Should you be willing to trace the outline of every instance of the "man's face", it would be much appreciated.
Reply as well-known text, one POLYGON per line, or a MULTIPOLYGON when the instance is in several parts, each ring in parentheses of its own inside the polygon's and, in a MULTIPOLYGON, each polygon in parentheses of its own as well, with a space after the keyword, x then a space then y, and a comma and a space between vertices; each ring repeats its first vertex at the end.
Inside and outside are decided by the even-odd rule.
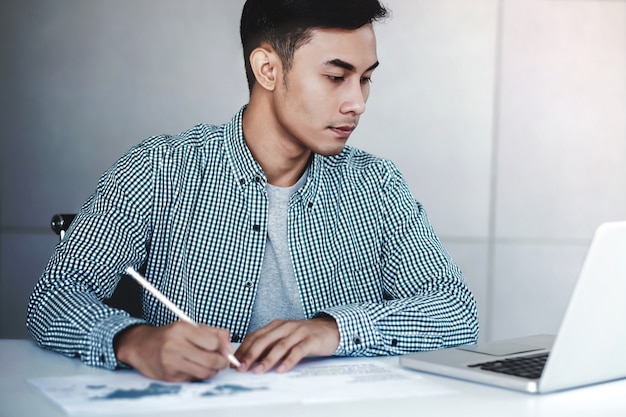
POLYGON ((376 49, 376 40, 372 25, 369 24, 355 30, 323 29, 314 30, 310 41, 296 50, 294 54, 293 65, 278 83, 274 102, 276 119, 285 145, 295 152, 309 150, 322 155, 335 155, 342 151, 350 135, 358 124, 360 115, 364 112, 369 93, 372 73, 378 64, 376 49))

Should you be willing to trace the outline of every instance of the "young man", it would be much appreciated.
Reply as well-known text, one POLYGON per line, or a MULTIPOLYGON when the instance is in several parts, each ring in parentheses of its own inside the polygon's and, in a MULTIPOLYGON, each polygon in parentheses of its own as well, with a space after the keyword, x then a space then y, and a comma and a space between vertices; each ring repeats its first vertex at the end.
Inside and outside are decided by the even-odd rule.
POLYGON ((476 342, 478 331, 476 306, 460 272, 434 234, 422 206, 415 201, 401 175, 392 163, 345 145, 358 123, 370 93, 370 79, 378 63, 373 22, 388 14, 377 0, 248 0, 242 12, 241 33, 251 98, 230 123, 220 126, 200 125, 178 136, 154 136, 131 149, 103 175, 94 194, 84 204, 63 241, 58 245, 31 298, 27 325, 39 345, 80 358, 88 364, 113 368, 129 365, 149 377, 177 381, 209 378, 226 367, 231 342, 242 342, 235 354, 242 364, 239 371, 288 371, 306 355, 376 355, 397 354, 476 342), (143 320, 104 305, 128 265, 145 268, 146 278, 201 326, 181 322, 151 294, 143 294, 143 320))

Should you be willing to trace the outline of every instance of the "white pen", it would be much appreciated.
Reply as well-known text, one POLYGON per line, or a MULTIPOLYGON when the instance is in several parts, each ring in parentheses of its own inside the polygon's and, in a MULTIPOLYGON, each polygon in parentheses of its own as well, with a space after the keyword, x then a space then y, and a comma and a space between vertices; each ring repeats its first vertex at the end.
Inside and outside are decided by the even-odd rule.
MULTIPOLYGON (((156 298, 172 311, 180 319, 196 326, 198 325, 197 323, 170 301, 167 297, 151 284, 138 272, 131 266, 126 269, 126 273, 134 279, 156 298)), ((226 354, 226 356, 230 363, 236 367, 240 367, 242 365, 232 353, 226 354)))

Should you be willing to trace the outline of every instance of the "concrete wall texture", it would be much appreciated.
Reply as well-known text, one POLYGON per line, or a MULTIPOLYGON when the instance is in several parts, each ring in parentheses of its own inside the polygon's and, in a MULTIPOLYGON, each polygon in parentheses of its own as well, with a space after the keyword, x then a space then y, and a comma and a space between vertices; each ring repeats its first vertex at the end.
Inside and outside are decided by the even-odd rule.
MULTIPOLYGON (((386 0, 394 17, 376 26, 381 67, 376 71, 368 108, 350 144, 395 161, 404 174, 416 198, 423 203, 438 234, 462 269, 478 300, 483 340, 535 333, 556 332, 595 228, 604 221, 626 219, 626 0, 386 0)), ((76 211, 95 187, 98 176, 128 148, 154 133, 178 133, 200 122, 220 124, 227 121, 248 99, 238 34, 239 15, 244 1, 204 0, 110 0, 102 3, 77 0, 22 0, 0 4, 1 88, 0 104, 3 133, 0 150, 0 338, 26 338, 25 317, 28 298, 58 239, 48 227, 51 214, 76 211)))

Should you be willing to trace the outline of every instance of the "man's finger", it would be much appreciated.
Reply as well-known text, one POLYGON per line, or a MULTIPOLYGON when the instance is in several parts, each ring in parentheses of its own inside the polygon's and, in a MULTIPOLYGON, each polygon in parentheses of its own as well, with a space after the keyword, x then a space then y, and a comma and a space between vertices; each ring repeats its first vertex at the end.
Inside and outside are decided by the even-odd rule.
POLYGON ((276 369, 276 373, 284 373, 289 371, 296 365, 305 357, 308 355, 308 349, 304 347, 305 343, 304 342, 296 345, 291 348, 288 355, 285 357, 283 359, 276 369))
POLYGON ((281 338, 274 343, 271 344, 263 358, 259 360, 257 365, 253 367, 253 373, 263 373, 268 371, 275 367, 279 363, 288 355, 295 345, 297 345, 301 340, 297 334, 292 333, 286 337, 281 338))
POLYGON ((239 370, 246 371, 250 369, 253 364, 265 358, 276 342, 289 333, 289 329, 285 330, 290 322, 280 321, 274 321, 266 326, 248 335, 238 349, 236 353, 242 364, 239 370))

